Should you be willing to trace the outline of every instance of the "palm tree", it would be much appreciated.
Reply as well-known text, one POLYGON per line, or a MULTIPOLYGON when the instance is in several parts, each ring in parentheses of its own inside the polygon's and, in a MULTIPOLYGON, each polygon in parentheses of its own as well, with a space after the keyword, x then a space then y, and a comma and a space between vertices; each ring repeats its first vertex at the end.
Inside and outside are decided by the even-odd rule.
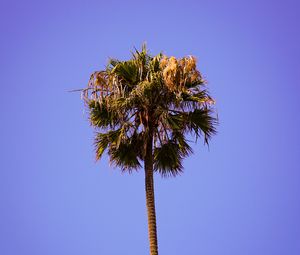
POLYGON ((145 174, 145 180, 146 202, 148 218, 148 230, 150 245, 150 255, 158 255, 153 173, 158 171, 163 177, 179 175, 183 169, 182 160, 193 152, 188 142, 187 135, 196 139, 202 136, 207 145, 212 135, 216 133, 217 118, 213 116, 213 107, 214 101, 205 88, 205 82, 200 73, 196 68, 196 59, 191 56, 178 59, 160 54, 151 57, 144 44, 141 51, 135 49, 130 60, 122 61, 111 58, 105 70, 94 72, 91 76, 87 87, 81 92, 88 109, 90 122, 97 131, 95 139, 96 159, 100 159, 106 150, 109 156, 110 162, 124 171, 132 171, 141 168, 143 163, 145 174))

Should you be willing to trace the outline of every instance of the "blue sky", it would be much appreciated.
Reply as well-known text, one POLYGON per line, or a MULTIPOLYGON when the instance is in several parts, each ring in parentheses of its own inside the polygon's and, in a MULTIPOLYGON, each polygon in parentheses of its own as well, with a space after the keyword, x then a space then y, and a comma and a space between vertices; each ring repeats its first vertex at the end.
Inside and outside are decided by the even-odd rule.
POLYGON ((199 142, 193 145, 195 154, 184 162, 185 174, 175 179, 161 179, 159 175, 155 176, 159 249, 160 254, 219 255, 298 255, 300 251, 300 161, 299 72, 300 68, 299 3, 295 1, 150 1, 6 1, 1 1, 0 29, 1 33, 1 105, 0 236, 0 253, 7 255, 66 255, 91 255, 148 254, 148 243, 143 172, 123 174, 118 170, 109 167, 107 158, 96 164, 93 148, 93 131, 88 122, 79 93, 67 93, 68 90, 85 87, 92 71, 103 69, 109 57, 128 59, 134 46, 139 47, 145 41, 153 55, 161 52, 178 57, 192 54, 198 58, 198 67, 209 82, 209 90, 216 100, 219 119, 218 135, 213 138, 209 150, 199 142))

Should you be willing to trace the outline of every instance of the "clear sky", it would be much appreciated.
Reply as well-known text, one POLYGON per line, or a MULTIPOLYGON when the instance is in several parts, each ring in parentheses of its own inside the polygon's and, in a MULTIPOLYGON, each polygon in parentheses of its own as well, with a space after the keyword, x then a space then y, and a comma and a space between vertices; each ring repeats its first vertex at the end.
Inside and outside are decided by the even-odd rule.
POLYGON ((148 243, 143 171, 129 175, 109 167, 107 158, 96 164, 93 149, 93 131, 88 122, 79 94, 66 91, 85 87, 92 71, 103 69, 109 56, 124 60, 130 57, 130 50, 146 41, 152 54, 161 52, 178 57, 192 54, 198 57, 198 67, 209 82, 209 90, 216 100, 220 123, 217 136, 213 138, 209 150, 200 142, 192 146, 196 153, 184 162, 185 173, 177 178, 165 179, 155 176, 159 250, 161 255, 189 254, 196 255, 300 255, 300 249, 300 100, 299 75, 300 67, 299 2, 287 0, 217 1, 64 1, 2 0, 0 4, 1 123, 0 217, 0 255, 117 255, 148 254, 148 243))

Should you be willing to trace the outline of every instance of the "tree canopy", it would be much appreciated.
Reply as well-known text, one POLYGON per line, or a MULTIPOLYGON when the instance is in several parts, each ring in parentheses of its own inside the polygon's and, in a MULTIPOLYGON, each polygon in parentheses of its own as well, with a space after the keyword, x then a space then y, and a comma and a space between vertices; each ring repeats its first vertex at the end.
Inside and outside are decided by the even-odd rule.
POLYGON ((161 53, 152 57, 148 52, 144 44, 141 51, 135 50, 132 54, 132 58, 125 61, 110 59, 105 70, 94 72, 91 76, 87 88, 83 90, 82 94, 88 110, 90 123, 96 130, 95 145, 97 161, 106 150, 112 164, 119 167, 124 171, 130 171, 138 169, 142 166, 141 162, 145 159, 145 147, 150 135, 153 139, 153 170, 158 172, 163 176, 175 176, 183 170, 182 160, 193 152, 186 136, 196 139, 203 138, 207 145, 210 139, 216 132, 217 119, 214 113, 214 101, 209 94, 206 87, 206 83, 201 74, 197 69, 195 57, 189 56, 181 58, 169 57, 161 53))

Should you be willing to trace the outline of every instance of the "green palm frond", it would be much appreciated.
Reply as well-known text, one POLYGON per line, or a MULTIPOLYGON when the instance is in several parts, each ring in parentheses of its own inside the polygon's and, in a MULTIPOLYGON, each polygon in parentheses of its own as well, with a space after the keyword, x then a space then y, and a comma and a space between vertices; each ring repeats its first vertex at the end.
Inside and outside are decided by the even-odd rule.
POLYGON ((153 57, 149 63, 149 71, 154 74, 155 73, 159 72, 160 70, 160 61, 162 57, 162 54, 158 54, 157 56, 153 57))
POLYGON ((207 145, 212 135, 216 134, 216 130, 215 126, 217 125, 217 118, 213 117, 212 114, 212 110, 208 108, 203 108, 205 109, 196 109, 192 112, 189 112, 186 119, 187 123, 187 129, 193 134, 195 134, 196 138, 201 137, 201 135, 204 135, 204 141, 207 145))
POLYGON ((192 154, 193 152, 193 151, 189 144, 188 144, 184 134, 180 132, 173 132, 172 135, 172 140, 176 142, 178 144, 179 148, 180 154, 183 158, 188 156, 192 154))
POLYGON ((124 140, 118 145, 120 146, 116 146, 116 144, 111 144, 111 146, 109 146, 108 153, 109 154, 111 163, 116 166, 121 168, 123 172, 124 171, 128 170, 129 171, 135 170, 141 167, 141 165, 138 159, 138 152, 136 149, 136 144, 132 143, 131 139, 126 139, 128 140, 124 140))
POLYGON ((113 127, 119 124, 120 120, 117 112, 114 112, 113 109, 109 108, 107 104, 101 104, 95 100, 91 100, 89 103, 90 115, 90 121, 93 126, 101 128, 113 127))
POLYGON ((126 83, 124 84, 132 87, 139 81, 139 68, 134 60, 130 60, 128 61, 120 62, 116 64, 114 68, 112 69, 111 73, 117 77, 122 83, 122 81, 126 83))
POLYGON ((164 144, 160 147, 156 147, 154 150, 153 154, 154 162, 154 171, 156 171, 160 173, 163 177, 174 176, 178 175, 179 174, 183 171, 183 168, 182 163, 183 157, 178 144, 176 142, 172 141, 168 141, 168 142, 164 144))
POLYGON ((117 60, 119 59, 110 58, 108 62, 108 67, 111 66, 111 68, 115 67, 115 66, 121 62, 122 61, 117 60))
POLYGON ((185 113, 179 112, 175 113, 172 113, 166 114, 165 119, 168 125, 173 132, 182 131, 185 127, 185 113))
POLYGON ((196 102, 200 104, 200 105, 206 103, 213 103, 214 101, 209 95, 208 91, 205 89, 200 90, 198 85, 198 87, 197 88, 192 90, 188 90, 181 92, 181 97, 183 102, 196 102))
POLYGON ((96 153, 96 160, 99 160, 102 156, 104 152, 108 147, 111 144, 118 144, 120 139, 120 137, 122 130, 120 129, 116 129, 118 130, 113 130, 106 133, 97 133, 97 134, 94 141, 96 153))
POLYGON ((184 132, 188 131, 197 138, 203 136, 206 144, 208 144, 209 140, 212 135, 216 134, 216 130, 215 126, 218 124, 217 118, 213 117, 213 113, 211 109, 205 107, 201 109, 194 109, 193 111, 185 112, 181 112, 177 111, 176 113, 171 113, 166 116, 166 120, 170 129, 174 132, 184 132))

